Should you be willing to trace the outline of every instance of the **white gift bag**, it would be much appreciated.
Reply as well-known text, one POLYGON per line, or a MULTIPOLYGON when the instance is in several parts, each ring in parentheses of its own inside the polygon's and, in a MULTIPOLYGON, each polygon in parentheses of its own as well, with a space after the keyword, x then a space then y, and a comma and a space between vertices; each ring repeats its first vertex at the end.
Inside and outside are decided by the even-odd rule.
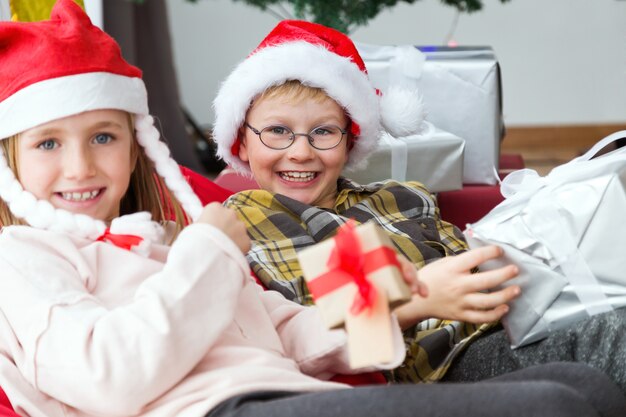
POLYGON ((405 137, 395 138, 388 134, 383 134, 377 148, 368 158, 368 164, 364 169, 346 171, 345 176, 361 184, 368 184, 373 182, 391 179, 402 182, 407 181, 418 181, 422 183, 432 192, 455 190, 462 188, 463 180, 463 160, 465 141, 457 136, 439 129, 425 121, 425 129, 421 134, 405 137))
POLYGON ((495 243, 504 249, 504 257, 481 266, 482 271, 514 263, 520 268, 520 275, 505 285, 519 284, 522 294, 510 304, 511 309, 502 321, 513 349, 546 337, 552 331, 570 326, 590 316, 626 306, 626 168, 626 148, 621 148, 610 153, 591 159, 602 148, 618 139, 626 137, 626 131, 620 131, 600 141, 586 154, 554 169, 545 178, 530 170, 516 171, 505 178, 501 187, 506 199, 478 222, 469 226, 465 233, 471 248, 495 243))

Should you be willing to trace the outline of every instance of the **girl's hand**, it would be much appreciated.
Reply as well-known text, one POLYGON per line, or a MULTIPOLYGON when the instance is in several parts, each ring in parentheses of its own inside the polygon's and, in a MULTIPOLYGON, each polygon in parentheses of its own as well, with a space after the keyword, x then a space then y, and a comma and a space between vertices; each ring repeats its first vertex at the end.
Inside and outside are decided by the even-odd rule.
POLYGON ((214 202, 206 205, 197 222, 209 224, 219 229, 231 239, 239 248, 244 254, 248 252, 251 246, 250 239, 247 233, 244 223, 239 220, 234 211, 221 205, 221 204, 214 202))
POLYGON ((518 274, 518 267, 511 265, 494 270, 472 274, 470 271, 484 262, 502 256, 502 249, 496 246, 486 246, 455 256, 443 258, 427 265, 418 271, 418 278, 429 287, 429 296, 425 299, 413 296, 412 301, 396 309, 396 313, 403 328, 409 327, 426 318, 435 317, 441 319, 456 320, 473 323, 484 323, 498 320, 509 311, 508 303, 520 294, 520 288, 516 285, 510 286, 497 291, 485 292, 513 278, 518 274))

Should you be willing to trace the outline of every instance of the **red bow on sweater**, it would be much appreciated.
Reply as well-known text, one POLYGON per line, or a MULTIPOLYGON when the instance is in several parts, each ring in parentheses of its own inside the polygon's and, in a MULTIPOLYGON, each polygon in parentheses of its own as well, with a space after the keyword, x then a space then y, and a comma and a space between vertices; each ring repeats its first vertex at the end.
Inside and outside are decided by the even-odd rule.
POLYGON ((96 239, 96 241, 100 241, 107 242, 124 249, 129 250, 134 246, 138 245, 144 240, 142 237, 134 235, 119 234, 115 234, 110 232, 110 228, 106 228, 105 232, 101 236, 96 239))

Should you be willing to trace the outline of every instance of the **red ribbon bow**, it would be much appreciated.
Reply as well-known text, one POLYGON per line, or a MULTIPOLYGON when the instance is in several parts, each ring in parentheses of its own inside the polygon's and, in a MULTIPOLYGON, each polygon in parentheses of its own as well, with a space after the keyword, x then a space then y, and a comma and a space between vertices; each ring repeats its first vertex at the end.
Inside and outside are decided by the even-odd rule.
POLYGON ((367 253, 363 253, 353 220, 340 227, 335 238, 335 245, 327 261, 328 271, 312 280, 307 284, 311 293, 316 300, 351 282, 356 284, 358 290, 350 310, 355 315, 366 309, 371 309, 374 305, 376 298, 376 287, 365 277, 370 273, 383 267, 393 265, 400 267, 394 250, 386 246, 382 246, 367 253))
POLYGON ((110 232, 110 228, 106 228, 105 232, 101 236, 96 239, 96 241, 100 241, 107 242, 124 249, 129 250, 134 246, 138 245, 144 240, 142 237, 134 235, 116 234, 110 232))

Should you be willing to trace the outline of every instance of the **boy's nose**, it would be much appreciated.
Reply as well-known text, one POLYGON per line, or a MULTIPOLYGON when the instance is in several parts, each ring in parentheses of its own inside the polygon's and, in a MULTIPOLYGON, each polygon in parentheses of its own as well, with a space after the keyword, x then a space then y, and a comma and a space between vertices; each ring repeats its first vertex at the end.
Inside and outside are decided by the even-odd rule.
POLYGON ((66 178, 77 179, 84 179, 95 175, 95 165, 94 156, 89 150, 82 147, 74 147, 67 150, 64 159, 64 170, 66 178))
POLYGON ((310 145, 308 137, 305 135, 296 135, 294 142, 287 150, 289 159, 296 161, 303 161, 312 159, 315 155, 315 149, 310 145))

